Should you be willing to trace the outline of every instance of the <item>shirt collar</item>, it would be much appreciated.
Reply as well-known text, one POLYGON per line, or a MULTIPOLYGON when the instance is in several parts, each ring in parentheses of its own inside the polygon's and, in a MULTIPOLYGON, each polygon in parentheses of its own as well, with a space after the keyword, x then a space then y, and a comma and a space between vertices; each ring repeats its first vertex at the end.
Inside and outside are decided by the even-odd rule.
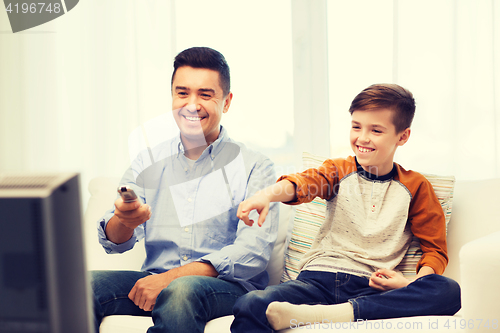
MULTIPOLYGON (((228 137, 227 135, 227 131, 221 124, 220 128, 220 132, 218 137, 216 141, 215 141, 206 148, 200 157, 201 158, 204 156, 209 155, 212 160, 214 159, 217 154, 221 151, 228 137)), ((177 147, 178 151, 177 156, 178 158, 181 154, 183 155, 185 150, 179 133, 179 135, 176 140, 177 147)))
POLYGON ((365 178, 374 181, 386 181, 392 179, 397 172, 395 164, 393 164, 393 168, 392 169, 388 174, 380 176, 370 173, 364 170, 362 166, 358 163, 357 158, 355 158, 357 169, 358 174, 359 174, 365 178))

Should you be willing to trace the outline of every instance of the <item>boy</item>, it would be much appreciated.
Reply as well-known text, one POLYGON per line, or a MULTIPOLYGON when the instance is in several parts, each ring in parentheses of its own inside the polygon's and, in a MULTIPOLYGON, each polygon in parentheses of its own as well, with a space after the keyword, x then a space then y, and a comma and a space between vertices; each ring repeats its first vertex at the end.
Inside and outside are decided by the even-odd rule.
POLYGON ((257 224, 262 225, 266 216, 270 202, 283 202, 289 204, 298 204, 311 201, 317 196, 327 200, 327 214, 311 248, 301 261, 301 272, 296 280, 247 294, 237 301, 233 310, 235 319, 231 327, 232 332, 271 332, 309 322, 335 322, 426 315, 452 315, 460 309, 460 288, 456 282, 441 276, 447 264, 446 230, 444 214, 431 185, 422 175, 412 171, 407 171, 393 161, 396 149, 407 142, 411 132, 410 127, 415 111, 415 104, 412 94, 407 90, 395 84, 380 84, 370 86, 355 97, 349 110, 352 116, 350 142, 356 156, 343 159, 327 160, 317 169, 310 169, 298 174, 281 177, 277 183, 241 203, 238 210, 238 217, 251 226, 254 221, 247 216, 255 208, 260 215, 257 224), (412 234, 419 238, 423 254, 417 266, 417 279, 412 283, 394 270, 403 257, 411 242, 412 234))

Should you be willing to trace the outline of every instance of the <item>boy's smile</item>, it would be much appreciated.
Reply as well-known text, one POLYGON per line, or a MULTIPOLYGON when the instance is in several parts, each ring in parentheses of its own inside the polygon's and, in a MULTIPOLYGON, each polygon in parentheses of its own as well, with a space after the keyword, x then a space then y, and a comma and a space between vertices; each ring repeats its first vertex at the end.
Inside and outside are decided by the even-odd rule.
POLYGON ((387 109, 376 109, 374 110, 357 110, 352 113, 352 125, 350 133, 350 137, 351 147, 357 158, 358 163, 362 166, 365 171, 380 176, 388 174, 393 169, 393 159, 397 147, 405 144, 409 138, 410 132, 409 128, 397 134, 393 121, 394 111, 387 109))

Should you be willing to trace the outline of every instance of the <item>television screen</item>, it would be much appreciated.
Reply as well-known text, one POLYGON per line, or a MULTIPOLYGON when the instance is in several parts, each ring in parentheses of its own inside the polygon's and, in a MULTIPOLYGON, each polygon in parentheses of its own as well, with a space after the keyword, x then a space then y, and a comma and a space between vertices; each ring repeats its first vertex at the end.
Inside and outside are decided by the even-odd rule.
POLYGON ((22 174, 0 173, 0 332, 47 333, 89 333, 93 332, 88 281, 85 258, 82 224, 79 175, 72 173, 38 174, 22 174))

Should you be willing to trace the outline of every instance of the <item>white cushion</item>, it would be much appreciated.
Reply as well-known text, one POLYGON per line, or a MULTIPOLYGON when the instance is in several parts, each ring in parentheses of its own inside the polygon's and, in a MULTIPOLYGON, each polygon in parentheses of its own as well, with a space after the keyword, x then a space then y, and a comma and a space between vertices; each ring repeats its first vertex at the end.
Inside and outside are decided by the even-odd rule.
MULTIPOLYGON (((133 316, 125 315, 116 316, 108 316, 103 319, 100 328, 100 333, 145 333, 149 327, 153 325, 152 317, 133 316)), ((230 326, 233 320, 234 316, 225 316, 210 321, 205 328, 205 333, 213 333, 230 332, 230 326)))
POLYGON ((499 205, 500 199, 500 178, 495 179, 466 181, 458 181, 455 187, 453 212, 448 229, 448 249, 449 263, 443 275, 452 278, 461 284, 459 253, 462 246, 467 243, 500 230, 500 219, 493 209, 499 205))
MULTIPOLYGON (((406 333, 420 333, 435 332, 460 333, 464 332, 462 319, 458 316, 422 316, 418 317, 398 318, 393 319, 362 321, 351 323, 325 323, 307 326, 301 328, 293 327, 279 331, 281 333, 291 333, 295 332, 299 329, 308 332, 336 332, 346 330, 362 333, 375 332, 397 331, 402 331, 406 333)), ((143 317, 123 316, 109 316, 104 318, 100 328, 100 333, 145 333, 149 327, 153 325, 151 317, 143 317)), ((205 328, 205 333, 219 333, 230 332, 230 326, 234 318, 233 316, 226 316, 209 321, 205 328)))
POLYGON ((470 242, 463 246, 460 252, 461 280, 464 286, 462 289, 462 300, 464 315, 469 319, 474 319, 474 326, 479 325, 479 320, 483 320, 481 330, 487 329, 485 325, 490 325, 490 328, 494 328, 496 319, 496 329, 500 329, 500 307, 499 303, 500 297, 500 289, 498 286, 498 277, 500 274, 500 231, 470 242), (484 286, 490 286, 487 293, 484 292, 484 286))

